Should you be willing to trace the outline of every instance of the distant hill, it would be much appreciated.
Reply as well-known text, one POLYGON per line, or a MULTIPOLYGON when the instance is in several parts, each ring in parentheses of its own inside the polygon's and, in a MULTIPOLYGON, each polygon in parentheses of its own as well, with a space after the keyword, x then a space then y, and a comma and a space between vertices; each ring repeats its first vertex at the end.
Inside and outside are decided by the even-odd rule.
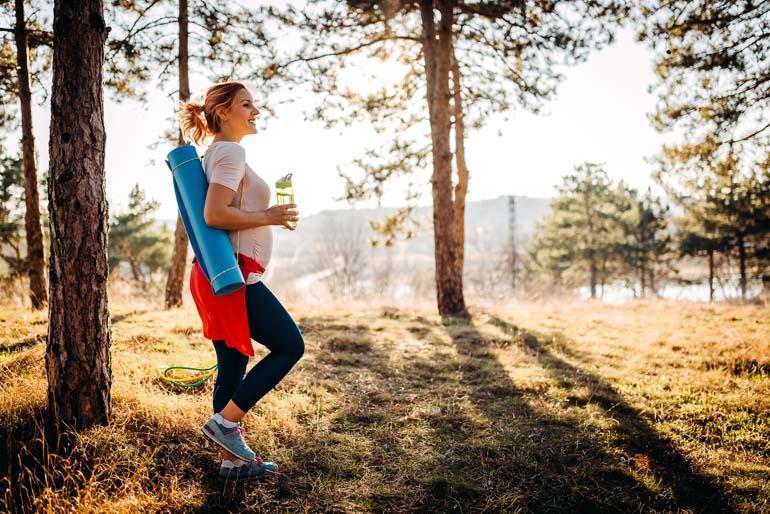
MULTIPOLYGON (((343 209, 323 211, 300 220, 297 230, 293 232, 274 227, 274 257, 296 256, 298 251, 302 253, 312 252, 312 242, 323 236, 329 225, 350 229, 354 227, 362 227, 368 230, 368 221, 380 221, 388 215, 395 213, 397 208, 381 208, 343 209)), ((508 195, 495 198, 477 201, 466 202, 466 233, 470 238, 480 227, 486 235, 485 240, 493 243, 506 241, 508 237, 508 195)), ((549 209, 550 198, 516 197, 516 237, 520 242, 530 236, 536 223, 543 218, 549 209)), ((421 225, 421 229, 413 239, 399 244, 400 252, 411 254, 433 254, 432 205, 416 207, 414 216, 421 225)), ((176 220, 160 220, 163 224, 173 229, 176 220)))

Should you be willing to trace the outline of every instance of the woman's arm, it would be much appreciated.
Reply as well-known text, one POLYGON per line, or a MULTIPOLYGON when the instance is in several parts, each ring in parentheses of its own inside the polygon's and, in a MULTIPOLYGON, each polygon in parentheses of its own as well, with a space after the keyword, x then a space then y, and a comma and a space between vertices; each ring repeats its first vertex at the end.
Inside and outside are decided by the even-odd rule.
POLYGON ((269 225, 280 225, 293 230, 288 221, 298 221, 298 215, 295 204, 288 204, 273 206, 266 210, 254 212, 244 211, 230 205, 236 193, 234 190, 217 183, 209 183, 204 209, 204 220, 208 226, 225 230, 246 229, 269 225))

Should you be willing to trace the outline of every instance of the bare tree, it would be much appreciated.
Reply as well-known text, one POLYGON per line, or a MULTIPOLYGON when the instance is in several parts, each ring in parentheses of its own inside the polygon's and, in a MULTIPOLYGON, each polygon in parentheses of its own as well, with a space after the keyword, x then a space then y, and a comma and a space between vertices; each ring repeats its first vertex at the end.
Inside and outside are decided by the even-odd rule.
POLYGON ((372 285, 374 289, 374 294, 382 298, 388 298, 395 288, 396 268, 394 261, 394 248, 390 247, 379 248, 372 246, 371 255, 372 281, 372 285))
POLYGON ((331 272, 324 280, 333 295, 343 298, 355 297, 359 292, 359 282, 367 263, 366 259, 368 243, 367 244, 368 231, 366 225, 355 218, 343 218, 328 214, 328 218, 320 232, 316 246, 319 267, 323 270, 328 270, 331 272))

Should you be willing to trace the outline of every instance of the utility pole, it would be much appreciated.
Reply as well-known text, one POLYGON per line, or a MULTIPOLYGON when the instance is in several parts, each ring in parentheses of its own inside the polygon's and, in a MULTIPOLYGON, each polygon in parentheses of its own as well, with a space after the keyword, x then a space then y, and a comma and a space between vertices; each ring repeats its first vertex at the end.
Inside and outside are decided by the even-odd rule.
POLYGON ((516 224, 515 201, 515 197, 510 194, 508 203, 509 213, 509 246, 511 254, 510 260, 511 264, 511 275, 512 279, 511 286, 514 291, 516 287, 517 277, 517 264, 518 266, 516 247, 516 224))

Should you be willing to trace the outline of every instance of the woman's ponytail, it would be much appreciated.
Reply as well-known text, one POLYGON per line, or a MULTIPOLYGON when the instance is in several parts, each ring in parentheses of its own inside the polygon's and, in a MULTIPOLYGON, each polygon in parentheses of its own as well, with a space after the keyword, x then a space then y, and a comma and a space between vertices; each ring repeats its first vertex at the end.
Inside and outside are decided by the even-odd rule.
POLYGON ((204 116, 204 106, 196 102, 192 101, 190 102, 183 102, 180 113, 180 123, 182 132, 185 138, 188 142, 192 141, 200 145, 209 133, 208 125, 204 116))

